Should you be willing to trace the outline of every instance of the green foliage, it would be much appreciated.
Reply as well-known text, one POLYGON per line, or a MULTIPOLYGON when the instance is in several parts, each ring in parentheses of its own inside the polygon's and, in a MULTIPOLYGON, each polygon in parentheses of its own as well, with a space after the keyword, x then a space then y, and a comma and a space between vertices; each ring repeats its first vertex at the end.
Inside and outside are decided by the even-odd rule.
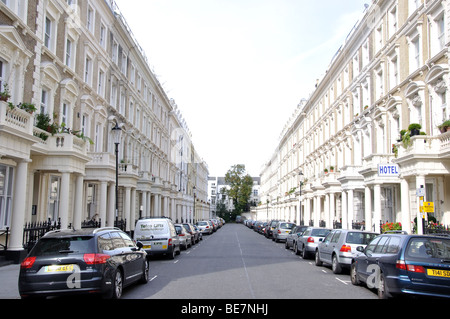
POLYGON ((253 185, 253 180, 251 176, 247 174, 245 169, 245 165, 239 165, 239 164, 231 167, 228 171, 225 176, 225 182, 231 187, 227 191, 227 195, 232 199, 235 209, 235 213, 239 213, 247 209, 253 185))

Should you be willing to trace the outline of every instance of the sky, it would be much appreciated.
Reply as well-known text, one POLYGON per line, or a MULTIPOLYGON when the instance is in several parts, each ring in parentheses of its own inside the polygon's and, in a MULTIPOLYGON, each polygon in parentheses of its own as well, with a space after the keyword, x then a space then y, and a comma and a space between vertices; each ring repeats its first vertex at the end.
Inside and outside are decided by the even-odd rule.
POLYGON ((115 0, 138 42, 145 52, 151 67, 169 98, 174 99, 192 134, 192 139, 195 149, 208 166, 210 176, 224 176, 233 165, 244 164, 250 176, 259 176, 264 165, 276 151, 281 132, 301 100, 308 97, 313 92, 316 80, 323 77, 333 57, 357 21, 362 18, 365 4, 371 0, 323 0, 319 1, 301 0, 115 0))

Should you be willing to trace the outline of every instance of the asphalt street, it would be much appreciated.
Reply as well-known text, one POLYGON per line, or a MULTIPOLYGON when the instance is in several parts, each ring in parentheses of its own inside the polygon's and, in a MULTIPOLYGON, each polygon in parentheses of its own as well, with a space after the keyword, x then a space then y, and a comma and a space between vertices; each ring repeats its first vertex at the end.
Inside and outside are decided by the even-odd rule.
POLYGON ((163 258, 154 258, 150 265, 150 275, 151 281, 148 285, 132 287, 124 292, 123 298, 138 299, 150 298, 155 299, 297 299, 377 299, 376 294, 364 287, 356 287, 351 284, 348 272, 341 275, 334 275, 329 267, 315 267, 313 260, 304 260, 290 250, 286 250, 283 243, 275 243, 241 224, 227 224, 211 236, 205 236, 203 241, 177 256, 175 260, 167 260, 163 258))

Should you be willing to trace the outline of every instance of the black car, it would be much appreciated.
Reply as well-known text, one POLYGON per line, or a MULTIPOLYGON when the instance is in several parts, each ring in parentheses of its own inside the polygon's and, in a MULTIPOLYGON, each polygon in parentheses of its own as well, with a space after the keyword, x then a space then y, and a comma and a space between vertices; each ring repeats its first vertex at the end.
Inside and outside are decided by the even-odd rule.
POLYGON ((144 284, 148 282, 149 265, 144 251, 140 242, 136 244, 128 235, 117 228, 107 227, 103 228, 75 230, 60 230, 49 232, 38 241, 21 264, 18 283, 20 296, 24 298, 31 297, 43 297, 68 294, 93 293, 101 294, 107 298, 120 298, 124 287, 138 281, 144 284))
POLYGON ((364 248, 358 246, 357 250, 362 253, 354 259, 351 265, 351 280, 354 285, 364 283, 370 288, 377 289, 379 298, 385 298, 401 294, 417 295, 439 297, 450 297, 450 237, 397 234, 384 234, 377 237, 364 248))

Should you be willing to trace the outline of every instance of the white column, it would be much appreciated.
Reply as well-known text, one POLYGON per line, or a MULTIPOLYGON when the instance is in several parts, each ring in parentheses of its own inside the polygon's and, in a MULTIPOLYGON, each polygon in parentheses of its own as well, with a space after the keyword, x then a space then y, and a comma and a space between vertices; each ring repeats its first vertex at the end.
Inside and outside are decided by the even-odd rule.
POLYGON ((305 207, 304 219, 305 225, 309 225, 309 224, 311 217, 311 212, 310 214, 311 208, 311 200, 310 198, 306 198, 305 207))
POLYGON ((83 198, 83 191, 84 179, 83 175, 79 174, 76 178, 75 194, 74 205, 73 228, 76 229, 81 229, 82 216, 83 198))
POLYGON ((141 201, 142 211, 142 217, 148 217, 147 210, 147 191, 142 191, 141 201))
POLYGON ((371 194, 371 190, 369 186, 366 186, 365 189, 365 230, 370 231, 372 231, 372 207, 371 202, 372 204, 371 194))
POLYGON ((329 227, 333 227, 333 223, 335 216, 335 195, 334 193, 330 193, 329 196, 329 209, 330 219, 330 223, 329 227))
MULTIPOLYGON (((417 209, 416 207, 417 215, 417 234, 422 235, 423 233, 423 225, 422 214, 420 211, 421 201, 421 197, 417 197, 417 209)), ((423 188, 425 192, 425 176, 421 175, 418 176, 416 176, 416 188, 418 189, 423 188)))
POLYGON ((401 182, 401 212, 402 230, 407 232, 409 235, 411 232, 411 223, 413 219, 410 214, 410 207, 409 186, 408 182, 406 179, 402 179, 401 182))
POLYGON ((348 229, 352 229, 352 222, 354 215, 354 191, 353 189, 349 189, 348 194, 348 205, 347 224, 345 228, 348 229))
POLYGON ((343 190, 342 193, 341 208, 342 206, 342 227, 343 229, 347 229, 348 220, 348 210, 347 205, 348 207, 347 191, 343 190))
POLYGON ((66 171, 64 171, 63 173, 62 171, 61 183, 60 194, 59 211, 59 215, 61 223, 61 229, 67 229, 68 227, 69 221, 69 205, 70 183, 70 172, 66 171))
POLYGON ((380 224, 381 220, 381 185, 377 184, 374 187, 374 217, 373 221, 375 228, 375 232, 379 233, 380 232, 381 232, 380 224))
POLYGON ((116 195, 115 190, 115 183, 111 183, 108 188, 108 201, 109 199, 107 218, 101 220, 101 225, 102 227, 107 226, 112 227, 114 226, 115 214, 115 199, 116 195))
POLYGON ((18 162, 15 171, 15 177, 13 199, 13 207, 11 217, 11 231, 10 240, 8 246, 8 251, 23 251, 23 230, 25 221, 25 217, 26 203, 23 196, 20 196, 26 188, 27 182, 28 161, 21 161, 23 162, 18 162))
POLYGON ((100 192, 99 213, 99 217, 103 226, 107 226, 107 207, 108 201, 107 203, 108 195, 108 185, 106 181, 101 181, 100 186, 100 192))
POLYGON ((125 201, 123 209, 123 219, 126 220, 126 231, 128 231, 130 230, 129 226, 130 222, 130 214, 131 196, 131 187, 125 187, 125 201))
POLYGON ((130 215, 130 219, 131 220, 127 221, 127 227, 129 230, 133 230, 135 229, 136 213, 136 188, 132 188, 131 191, 131 196, 130 215))
POLYGON ((330 195, 328 194, 325 195, 324 208, 324 216, 326 224, 326 227, 330 227, 331 229, 332 225, 330 215, 330 203, 329 205, 330 195))

